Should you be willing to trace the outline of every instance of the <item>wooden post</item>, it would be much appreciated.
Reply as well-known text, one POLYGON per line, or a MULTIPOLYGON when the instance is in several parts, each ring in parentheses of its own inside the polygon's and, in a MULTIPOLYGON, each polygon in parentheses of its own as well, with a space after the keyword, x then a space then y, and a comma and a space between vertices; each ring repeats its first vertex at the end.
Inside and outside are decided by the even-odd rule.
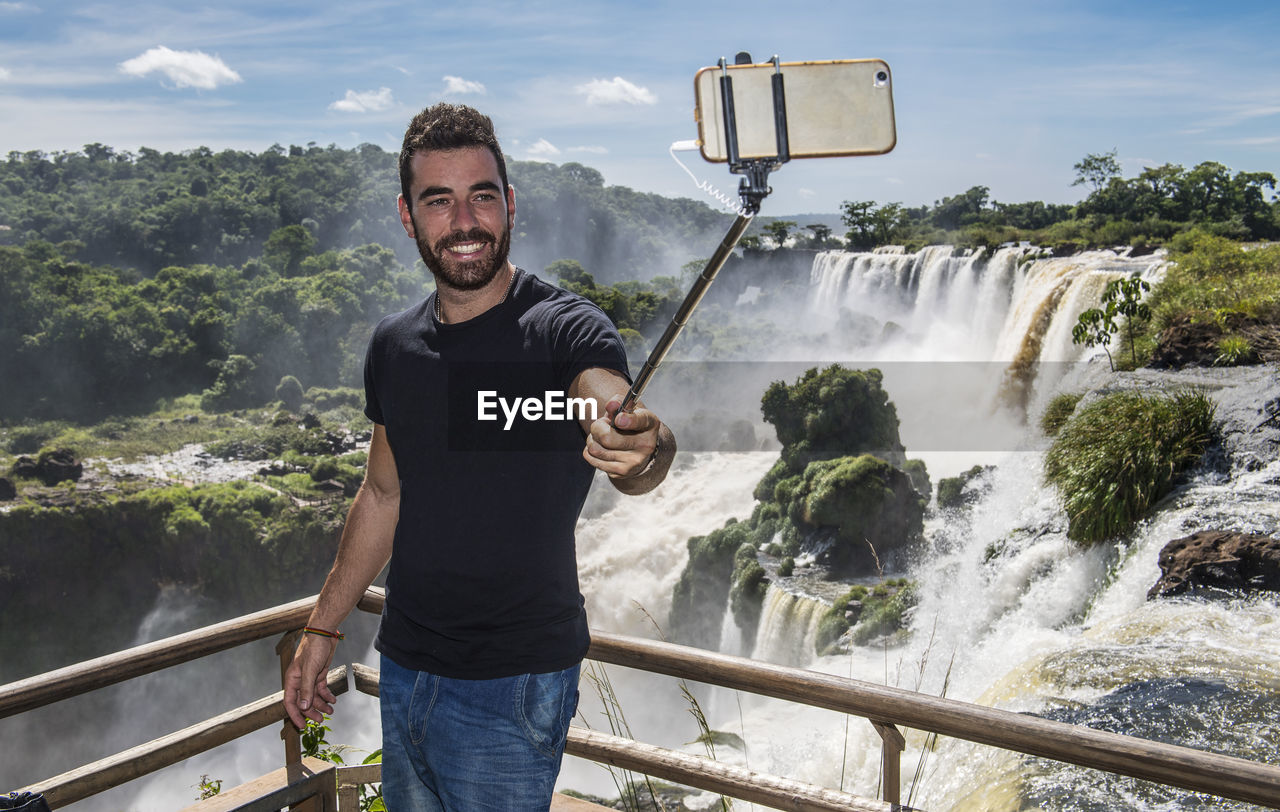
POLYGON ((896 806, 901 804, 901 779, 900 758, 905 746, 905 736, 891 723, 869 720, 882 739, 882 796, 883 800, 896 806))
MULTIPOLYGON (((283 722, 280 734, 285 746, 285 765, 290 783, 299 780, 303 774, 301 738, 300 733, 287 716, 283 722)), ((285 634, 277 645, 276 650, 280 660, 282 691, 289 690, 284 683, 286 673, 302 635, 301 630, 293 630, 285 634)), ((326 796, 313 796, 291 806, 292 812, 324 812, 326 808, 326 796)), ((331 805, 336 808, 337 799, 335 794, 331 805)))
MULTIPOLYGON (((285 766, 299 765, 302 759, 300 733, 287 716, 284 720, 280 734, 285 746, 285 766)), ((289 666, 302 634, 299 629, 285 633, 274 649, 279 657, 282 689, 287 691, 287 687, 284 683, 285 675, 289 666)))

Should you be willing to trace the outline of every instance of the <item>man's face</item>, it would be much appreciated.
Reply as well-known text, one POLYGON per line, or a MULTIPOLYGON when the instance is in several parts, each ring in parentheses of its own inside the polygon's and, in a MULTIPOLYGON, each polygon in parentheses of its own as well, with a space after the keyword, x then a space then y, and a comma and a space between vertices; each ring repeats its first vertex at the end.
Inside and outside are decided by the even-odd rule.
POLYGON ((410 188, 411 200, 399 199, 401 221, 410 237, 415 239, 424 262, 440 282, 461 290, 476 290, 488 284, 507 263, 515 210, 513 190, 502 189, 496 161, 492 153, 485 147, 470 147, 453 150, 415 153, 411 161, 412 181, 410 188))

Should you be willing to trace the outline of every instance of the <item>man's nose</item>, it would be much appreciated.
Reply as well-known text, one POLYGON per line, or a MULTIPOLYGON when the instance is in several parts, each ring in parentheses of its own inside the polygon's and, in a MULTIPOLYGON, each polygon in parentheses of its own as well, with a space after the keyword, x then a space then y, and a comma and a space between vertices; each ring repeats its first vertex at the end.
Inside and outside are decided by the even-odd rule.
POLYGON ((451 224, 454 230, 461 231, 465 231, 469 230, 478 224, 475 214, 469 201, 462 201, 453 208, 453 220, 451 224))

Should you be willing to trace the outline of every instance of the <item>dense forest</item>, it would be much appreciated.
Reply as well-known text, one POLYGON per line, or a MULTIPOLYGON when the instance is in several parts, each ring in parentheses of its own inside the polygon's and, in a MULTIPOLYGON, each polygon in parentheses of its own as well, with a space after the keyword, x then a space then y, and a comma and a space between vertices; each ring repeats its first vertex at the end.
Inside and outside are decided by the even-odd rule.
MULTIPOLYGON (((356 385, 368 331, 382 315, 409 306, 431 288, 430 277, 401 228, 393 204, 398 188, 394 154, 368 144, 355 148, 275 146, 259 154, 202 148, 176 154, 143 148, 136 155, 94 143, 77 152, 11 152, 0 165, 0 376, 11 383, 0 390, 0 422, 57 419, 84 421, 150 410, 158 401, 195 393, 207 410, 241 409, 278 398, 282 380, 301 390, 356 385)), ((1280 211, 1273 174, 1238 172, 1208 161, 1190 170, 1166 164, 1123 179, 1113 153, 1088 156, 1075 166, 1078 182, 1092 190, 1079 205, 992 202, 984 186, 918 208, 856 200, 843 203, 844 240, 832 235, 830 226, 762 218, 743 241, 747 252, 788 244, 808 249, 947 243, 990 246, 1025 239, 1063 251, 1120 244, 1161 244, 1204 233, 1241 241, 1280 237, 1280 211)), ((577 163, 511 162, 509 175, 517 190, 517 228, 512 251, 514 261, 595 300, 613 319, 636 354, 665 326, 684 291, 682 279, 719 240, 730 216, 700 203, 605 185, 600 172, 577 163)))
MULTIPOLYGON (((79 152, 11 153, 0 166, 0 375, 14 383, 0 392, 0 420, 65 418, 83 420, 150 409, 158 399, 202 392, 208 409, 238 409, 270 400, 282 378, 292 375, 308 388, 356 384, 368 332, 380 317, 410 305, 430 289, 430 277, 400 226, 393 204, 399 187, 394 155, 368 144, 355 149, 275 147, 260 154, 199 149, 177 154, 145 149, 134 155, 92 143, 79 152)), ((692 200, 675 200, 606 184, 599 172, 579 164, 510 163, 510 176, 518 191, 518 220, 512 255, 515 262, 540 273, 556 259, 576 288, 595 295, 596 283, 668 275, 718 240, 728 216, 692 200)), ((678 289, 670 277, 653 285, 626 282, 629 296, 602 303, 620 326, 639 329, 671 311, 678 289)), ((599 298, 613 295, 602 284, 599 298)))
MULTIPOLYGON (((281 227, 302 226, 315 239, 313 249, 320 252, 372 244, 390 247, 406 267, 418 261, 415 247, 405 237, 394 208, 399 186, 395 155, 369 143, 356 148, 275 146, 261 153, 201 148, 174 154, 144 148, 135 154, 92 143, 78 152, 10 152, 0 167, 0 245, 22 245, 35 240, 83 243, 64 256, 67 260, 131 269, 148 278, 167 266, 205 264, 237 267, 262 256, 273 233, 281 227)), ((684 252, 720 235, 731 217, 689 199, 673 199, 605 184, 601 173, 584 165, 510 161, 508 174, 517 191, 517 222, 512 255, 517 264, 536 270, 561 257, 578 260, 603 282, 648 278, 678 267, 692 257, 684 252)))

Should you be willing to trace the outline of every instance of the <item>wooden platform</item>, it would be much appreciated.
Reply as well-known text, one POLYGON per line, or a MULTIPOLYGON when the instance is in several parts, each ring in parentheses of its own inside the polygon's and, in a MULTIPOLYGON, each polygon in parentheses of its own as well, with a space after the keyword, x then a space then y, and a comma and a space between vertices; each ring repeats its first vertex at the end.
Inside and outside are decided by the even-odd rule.
POLYGON ((591 812, 594 810, 605 810, 610 808, 569 796, 558 793, 554 795, 550 808, 551 812, 591 812))

